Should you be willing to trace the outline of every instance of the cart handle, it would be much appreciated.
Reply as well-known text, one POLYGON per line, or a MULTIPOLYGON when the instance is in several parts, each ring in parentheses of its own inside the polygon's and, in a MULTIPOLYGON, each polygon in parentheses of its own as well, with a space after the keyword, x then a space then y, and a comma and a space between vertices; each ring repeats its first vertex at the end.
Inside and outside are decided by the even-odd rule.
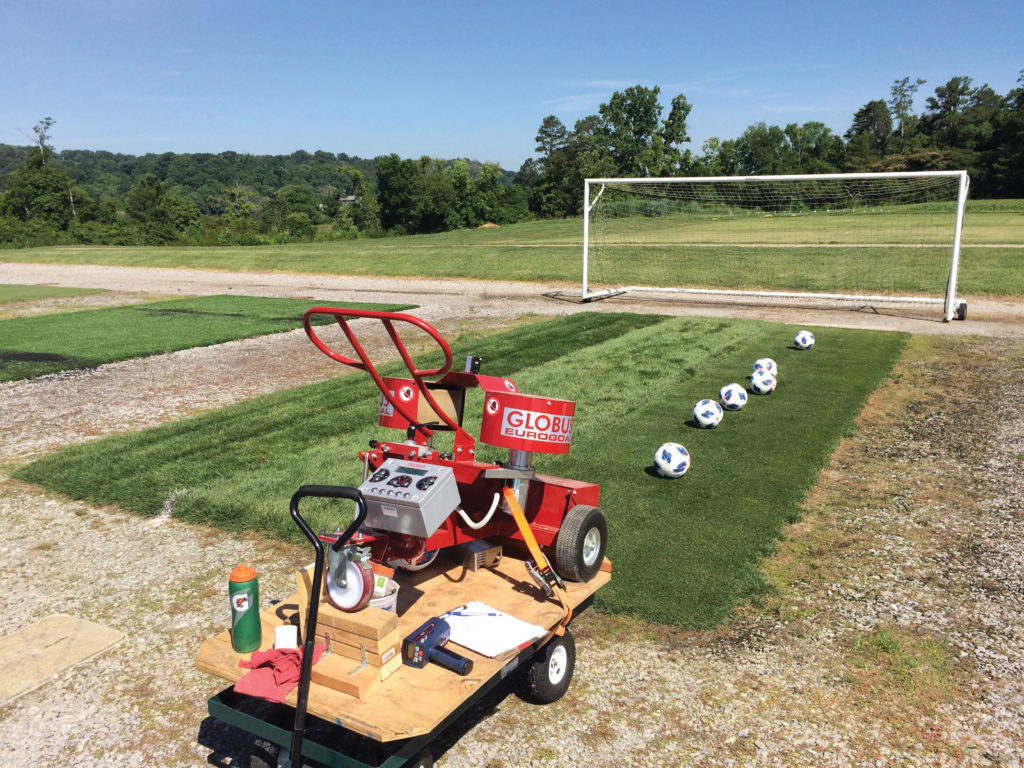
POLYGON ((361 491, 357 488, 343 486, 303 485, 293 495, 290 502, 290 511, 292 519, 315 548, 316 556, 306 626, 304 632, 303 652, 295 711, 295 718, 291 744, 292 765, 302 766, 301 752, 305 729, 305 722, 315 643, 319 603, 325 556, 323 544, 299 512, 298 505, 302 498, 311 497, 347 499, 356 502, 356 515, 352 522, 331 546, 335 551, 340 550, 364 522, 367 514, 366 504, 361 491))
POLYGON ((369 373, 383 396, 401 416, 429 439, 432 432, 427 425, 417 423, 416 414, 411 412, 390 393, 376 367, 356 337, 346 318, 372 318, 381 320, 402 360, 412 377, 421 395, 448 428, 455 432, 457 444, 471 450, 475 443, 472 437, 458 424, 446 415, 422 379, 427 376, 442 376, 450 370, 453 358, 450 346, 437 329, 421 319, 404 313, 317 306, 306 311, 303 320, 305 331, 313 343, 330 358, 369 373), (445 358, 442 366, 431 369, 417 369, 395 326, 393 321, 407 322, 423 330, 440 346, 445 358), (315 333, 310 318, 321 313, 333 316, 345 334, 359 359, 347 357, 334 350, 315 333))
POLYGON ((354 331, 345 318, 373 318, 381 320, 399 353, 413 377, 440 376, 449 371, 452 364, 452 352, 447 342, 436 328, 419 318, 405 313, 316 306, 306 311, 303 320, 304 329, 311 340, 324 354, 339 362, 375 374, 376 368, 357 339, 354 331), (417 370, 392 321, 405 322, 417 326, 437 342, 445 356, 445 363, 439 368, 417 370), (343 355, 334 350, 316 334, 311 325, 311 317, 320 314, 332 315, 342 329, 358 356, 357 360, 343 355))

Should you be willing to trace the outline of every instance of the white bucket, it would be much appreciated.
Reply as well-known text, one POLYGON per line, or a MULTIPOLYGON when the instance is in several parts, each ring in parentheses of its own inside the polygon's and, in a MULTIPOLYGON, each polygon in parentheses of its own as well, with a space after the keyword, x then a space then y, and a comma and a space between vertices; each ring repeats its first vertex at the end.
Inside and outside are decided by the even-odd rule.
POLYGON ((377 576, 377 588, 374 589, 374 597, 371 598, 369 605, 391 612, 396 612, 397 596, 399 586, 397 582, 390 578, 377 576), (382 581, 385 583, 381 586, 382 581))

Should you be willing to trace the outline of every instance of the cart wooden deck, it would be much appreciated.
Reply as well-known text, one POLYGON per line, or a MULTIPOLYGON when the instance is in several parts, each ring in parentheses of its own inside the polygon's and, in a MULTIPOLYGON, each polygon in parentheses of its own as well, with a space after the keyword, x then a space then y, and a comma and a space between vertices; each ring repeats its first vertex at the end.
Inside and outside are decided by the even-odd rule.
MULTIPOLYGON (((463 677, 432 663, 421 669, 403 665, 358 697, 312 682, 308 699, 308 713, 382 743, 429 734, 495 675, 506 673, 505 666, 519 658, 517 649, 493 659, 452 644, 453 650, 473 660, 473 672, 463 677)), ((553 629, 564 617, 564 610, 556 599, 546 597, 527 575, 524 560, 505 555, 495 568, 475 571, 439 559, 424 571, 399 575, 398 625, 401 638, 410 634, 424 622, 475 599, 530 623, 553 629)), ((250 656, 232 650, 228 630, 201 643, 196 668, 234 683, 247 671, 237 664, 250 656)), ((299 593, 262 611, 263 635, 262 651, 273 646, 274 627, 293 620, 299 609, 299 593)), ((574 610, 593 596, 611 577, 611 564, 606 558, 600 571, 587 583, 566 582, 566 599, 574 610)), ((318 663, 339 666, 346 675, 360 663, 336 653, 318 663)), ((379 678, 380 670, 366 666, 352 674, 379 678)), ((295 706, 297 693, 293 690, 285 703, 295 706)))

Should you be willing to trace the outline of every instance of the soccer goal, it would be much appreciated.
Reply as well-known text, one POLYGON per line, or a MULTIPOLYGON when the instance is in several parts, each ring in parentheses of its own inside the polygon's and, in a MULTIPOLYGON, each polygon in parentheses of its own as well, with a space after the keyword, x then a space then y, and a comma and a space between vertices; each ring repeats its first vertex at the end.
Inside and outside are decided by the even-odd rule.
POLYGON ((858 302, 867 306, 882 302, 943 304, 945 321, 966 316, 966 305, 956 294, 962 224, 969 183, 966 171, 729 177, 586 179, 584 189, 582 299, 587 300, 638 290, 774 299, 807 299, 817 303, 858 302))

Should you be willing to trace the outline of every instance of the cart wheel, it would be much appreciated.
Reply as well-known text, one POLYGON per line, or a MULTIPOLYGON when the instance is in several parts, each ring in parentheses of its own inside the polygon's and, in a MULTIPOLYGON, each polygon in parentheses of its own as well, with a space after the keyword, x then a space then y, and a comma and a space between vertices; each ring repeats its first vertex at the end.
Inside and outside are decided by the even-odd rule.
POLYGON ((955 310, 955 319, 962 321, 966 319, 967 307, 967 301, 961 301, 956 305, 955 310))
POLYGON ((403 768, 433 768, 435 764, 430 748, 428 747, 423 749, 410 761, 404 764, 403 768))
POLYGON ((555 702, 563 696, 568 689, 573 676, 575 661, 575 642, 570 632, 566 630, 563 635, 554 637, 534 658, 527 670, 526 681, 526 695, 534 702, 544 704, 555 702))
POLYGON ((340 610, 348 612, 359 610, 368 604, 373 592, 373 571, 368 567, 364 568, 358 561, 346 560, 345 565, 346 585, 343 587, 334 580, 328 568, 325 573, 325 578, 328 596, 330 603, 340 610))
POLYGON ((555 569, 564 578, 571 581, 582 582, 589 581, 599 570, 604 559, 607 540, 607 522, 604 512, 598 507, 583 505, 575 505, 565 516, 556 539, 555 556, 555 569))
POLYGON ((280 750, 278 745, 264 739, 257 737, 252 745, 249 762, 250 768, 278 768, 279 763, 278 761, 280 750))

